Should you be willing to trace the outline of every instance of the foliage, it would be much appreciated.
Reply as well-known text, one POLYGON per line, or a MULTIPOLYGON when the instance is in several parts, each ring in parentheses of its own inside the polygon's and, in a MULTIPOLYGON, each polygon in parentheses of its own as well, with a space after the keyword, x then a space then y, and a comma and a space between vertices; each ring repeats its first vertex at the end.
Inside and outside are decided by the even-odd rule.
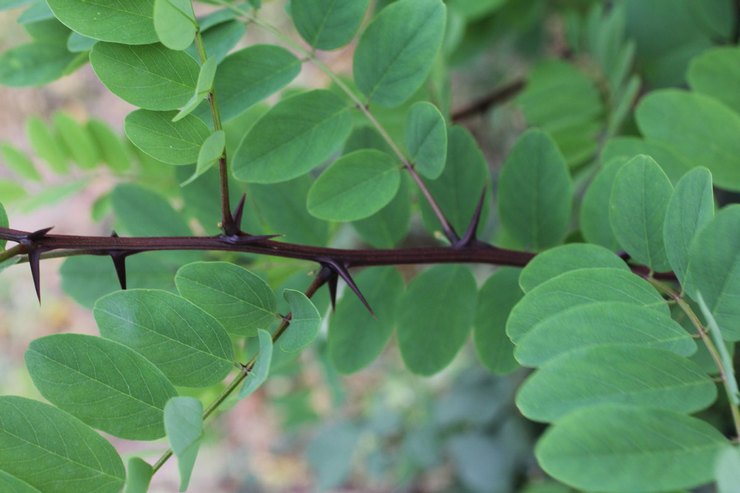
POLYGON ((421 390, 406 415, 385 403, 324 425, 306 448, 318 487, 329 490, 346 482, 365 433, 379 436, 367 456, 369 469, 396 470, 405 485, 447 459, 458 482, 470 491, 676 491, 715 482, 722 493, 736 489, 740 401, 732 356, 740 331, 740 205, 729 203, 740 188, 739 25, 728 22, 738 7, 728 0, 702 2, 655 0, 533 2, 453 0, 294 0, 284 6, 291 26, 267 23, 259 1, 130 0, 117 6, 86 0, 3 0, 0 9, 23 8, 18 19, 32 40, 0 53, 0 84, 39 87, 88 64, 109 92, 136 107, 122 122, 126 138, 99 120, 57 112, 48 123, 35 116, 26 123, 32 157, 16 143, 0 142, 0 154, 15 179, 0 181, 0 267, 28 262, 40 300, 42 259, 68 256, 61 268, 63 290, 94 313, 100 336, 60 333, 33 340, 24 354, 29 375, 47 404, 17 396, 0 396, 0 483, 4 492, 146 491, 153 476, 174 455, 186 491, 210 417, 258 390, 289 367, 300 373, 299 353, 315 354, 335 395, 342 395, 338 376, 369 368, 389 347, 397 347, 407 373, 433 377, 454 366, 469 340, 482 367, 458 371, 446 398, 421 390), (103 173, 117 183, 97 199, 90 219, 116 226, 109 238, 11 230, 7 215, 57 203, 81 191, 103 173), (502 46, 514 51, 530 67, 524 81, 498 81, 494 94, 459 111, 451 79, 502 46), (167 438, 169 448, 154 465, 132 456, 126 472, 119 453, 95 429, 118 438, 145 441, 167 438), (498 166, 489 166, 490 136, 504 118, 514 141, 498 166), (542 56, 552 18, 560 22, 565 53, 553 60, 542 56), (309 64, 330 81, 322 87, 289 86, 309 64), (343 48, 353 55, 351 74, 330 69, 326 53, 343 48), (273 44, 241 44, 246 27, 268 33, 273 44), (512 400, 523 417, 544 425, 527 427, 507 410, 512 400), (44 185, 52 172, 62 180, 56 187, 44 185), (533 452, 539 469, 526 466, 533 452), (307 284, 306 264, 315 277, 307 284))

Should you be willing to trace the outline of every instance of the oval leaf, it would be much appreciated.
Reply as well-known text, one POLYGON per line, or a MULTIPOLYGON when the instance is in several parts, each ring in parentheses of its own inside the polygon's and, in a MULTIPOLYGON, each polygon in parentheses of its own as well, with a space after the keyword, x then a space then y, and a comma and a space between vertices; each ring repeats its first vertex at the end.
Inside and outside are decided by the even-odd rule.
POLYGON ((5 472, 0 470, 0 491, 8 493, 41 493, 40 491, 27 483, 5 472))
POLYGON ((182 187, 192 182, 215 165, 224 154, 226 142, 225 131, 219 130, 210 135, 203 143, 199 150, 196 165, 196 170, 190 178, 181 184, 182 187))
POLYGON ((580 209, 579 221, 583 237, 590 242, 604 247, 612 251, 618 251, 620 248, 609 221, 609 201, 615 178, 618 172, 627 161, 625 157, 619 157, 607 162, 594 178, 584 194, 580 209))
POLYGON ((188 116, 176 122, 172 121, 175 112, 158 112, 146 110, 136 110, 127 116, 125 122, 125 132, 130 141, 144 152, 156 159, 165 163, 175 165, 185 165, 195 163, 198 158, 200 148, 210 133, 208 127, 199 119, 193 116, 188 116))
POLYGON ((151 479, 154 473, 152 466, 145 461, 137 457, 132 457, 128 462, 125 493, 147 493, 151 479))
POLYGON ((170 50, 159 44, 140 46, 133 46, 100 42, 95 44, 90 54, 91 65, 103 84, 112 92, 129 103, 145 109, 161 111, 177 109, 186 104, 195 90, 199 73, 199 65, 187 53, 170 50))
POLYGON ((97 337, 74 334, 57 334, 34 340, 30 345, 25 356, 27 367, 35 385, 46 399, 89 425, 118 437, 137 440, 152 440, 164 436, 164 429, 162 425, 163 411, 167 399, 177 394, 173 386, 158 369, 141 355, 122 345, 97 337))
POLYGON ((128 0, 124 3, 118 2, 101 2, 93 0, 48 0, 48 4, 57 19, 78 33, 98 40, 134 45, 154 43, 158 40, 153 23, 153 12, 151 0, 128 0))
POLYGON ((445 165, 447 150, 447 130, 443 116, 433 104, 425 102, 420 102, 413 105, 408 112, 406 122, 406 143, 409 153, 409 158, 418 172, 429 179, 436 179, 442 174, 445 165))
POLYGON ((249 372, 238 395, 239 400, 245 398, 251 394, 261 386, 266 380, 269 374, 272 359, 273 349, 273 344, 272 337, 268 331, 258 329, 259 352, 256 357, 255 364, 249 372))
POLYGON ((94 314, 102 336, 126 345, 137 351, 157 366, 175 385, 189 387, 201 387, 219 382, 227 375, 233 366, 233 353, 230 339, 220 323, 192 303, 171 293, 164 291, 142 289, 116 292, 99 299, 94 308, 94 314))
POLYGON ((314 305, 306 295, 299 291, 290 289, 286 289, 283 294, 284 298, 288 302, 291 312, 290 325, 283 335, 279 340, 278 345, 282 351, 289 352, 294 352, 299 351, 312 343, 318 334, 321 323, 321 317, 318 311, 314 305))
POLYGON ((398 338, 401 354, 408 369, 415 373, 423 375, 431 375, 443 369, 450 363, 465 341, 474 320, 477 296, 477 289, 474 278, 467 267, 455 265, 441 265, 430 268, 419 275, 410 283, 400 302, 398 316, 398 338))
POLYGON ((377 212, 390 202, 396 194, 400 185, 400 173, 399 164, 388 154, 375 150, 360 150, 341 157, 316 180, 309 191, 307 199, 307 208, 310 213, 320 219, 338 221, 351 221, 366 218, 377 212))
POLYGON ((717 99, 725 104, 736 112, 740 114, 740 96, 737 90, 740 85, 740 47, 732 46, 724 46, 705 50, 700 56, 694 58, 690 63, 686 78, 690 86, 693 90, 717 99))
POLYGON ((164 426, 166 430, 168 440, 177 459, 180 476, 180 491, 187 490, 193 468, 203 434, 203 407, 200 401, 191 397, 174 397, 167 402, 164 411, 164 426))
POLYGON ((0 84, 13 87, 39 86, 53 81, 65 74, 66 70, 76 58, 76 54, 68 52, 63 44, 47 41, 39 41, 18 46, 5 51, 0 56, 0 84))
POLYGON ((548 430, 538 444, 535 451, 540 465, 552 477, 583 490, 611 491, 616 493, 655 492, 694 487, 712 480, 715 456, 728 442, 715 428, 700 420, 665 410, 609 405, 581 409, 568 415, 548 430))
POLYGON ((331 50, 339 48, 349 43, 357 30, 367 10, 369 2, 368 0, 313 0, 311 1, 299 1, 292 4, 291 12, 296 28, 305 41, 315 48, 322 50, 331 50))
POLYGON ((22 178, 34 181, 40 181, 41 177, 30 158, 24 153, 8 143, 0 143, 0 152, 7 166, 22 178))
POLYGON ((326 90, 316 90, 290 97, 278 103, 256 123, 242 141, 234 158, 234 176, 240 180, 258 183, 275 183, 289 180, 307 173, 331 156, 348 136, 351 130, 351 118, 348 105, 333 93, 326 90))
POLYGON ((193 11, 191 0, 154 0, 153 17, 153 24, 159 40, 166 47, 173 50, 183 50, 187 48, 192 44, 195 37, 197 25, 193 11))
POLYGON ((553 422, 578 409, 601 404, 620 404, 665 409, 688 414, 704 409, 713 403, 717 396, 716 384, 695 363, 674 353, 658 349, 635 347, 606 346, 589 348, 568 353, 549 361, 525 381, 517 394, 516 405, 526 417, 534 421, 553 422))
POLYGON ((252 337, 257 335, 257 329, 268 329, 277 318, 275 296, 272 290, 262 278, 239 266, 226 262, 196 262, 184 266, 179 269, 175 278, 177 288, 181 295, 211 315, 219 321, 228 332, 238 336, 252 337))
POLYGON ((423 83, 430 71, 442 42, 446 23, 446 8, 440 0, 399 0, 383 9, 368 26, 363 33, 355 51, 353 67, 354 78, 359 89, 373 102, 390 107, 398 106, 410 97, 423 83))
POLYGON ((0 403, 0 462, 4 471, 46 493, 68 493, 72 491, 95 491, 99 493, 118 493, 124 485, 125 473, 123 464, 115 449, 105 440, 82 422, 62 411, 47 404, 16 396, 1 396, 0 403))

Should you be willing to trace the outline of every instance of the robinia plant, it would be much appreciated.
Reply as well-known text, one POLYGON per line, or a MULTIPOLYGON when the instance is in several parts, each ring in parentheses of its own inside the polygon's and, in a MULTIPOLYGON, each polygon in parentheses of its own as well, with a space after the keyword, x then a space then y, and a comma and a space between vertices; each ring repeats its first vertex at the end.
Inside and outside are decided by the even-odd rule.
POLYGON ((144 492, 162 466, 175 459, 186 491, 208 421, 256 391, 279 365, 318 345, 328 365, 343 375, 364 370, 391 344, 399 351, 407 372, 430 377, 443 371, 466 345, 473 346, 481 364, 495 374, 513 374, 517 411, 534 423, 535 447, 502 484, 489 443, 473 436, 452 446, 464 485, 469 491, 669 492, 715 483, 722 493, 740 489, 740 396, 732 357, 740 334, 740 206, 731 203, 740 191, 740 62, 738 6, 729 0, 518 1, 514 0, 295 0, 288 2, 205 0, 1 0, 1 10, 18 9, 18 21, 31 37, 0 54, 0 84, 39 87, 89 65, 106 90, 135 107, 122 122, 125 138, 98 118, 83 122, 65 113, 28 120, 28 143, 4 142, 0 150, 12 179, 0 181, 0 198, 10 210, 29 210, 79 192, 101 174, 116 179, 95 204, 91 219, 110 229, 94 237, 46 227, 15 229, 0 206, 1 268, 29 269, 41 301, 44 259, 65 257, 60 274, 66 294, 93 312, 100 336, 66 332, 33 339, 24 354, 28 373, 45 402, 9 395, 0 397, 0 491, 17 493, 144 492), (167 440, 159 459, 123 458, 100 432, 129 441, 167 440), (473 77, 491 56, 509 60, 476 83, 481 100, 458 93, 459 74, 473 77), (66 178, 61 185, 29 194, 50 173, 66 178), (321 75, 319 82, 291 84, 305 69, 321 75), (252 31, 268 44, 252 44, 252 31))

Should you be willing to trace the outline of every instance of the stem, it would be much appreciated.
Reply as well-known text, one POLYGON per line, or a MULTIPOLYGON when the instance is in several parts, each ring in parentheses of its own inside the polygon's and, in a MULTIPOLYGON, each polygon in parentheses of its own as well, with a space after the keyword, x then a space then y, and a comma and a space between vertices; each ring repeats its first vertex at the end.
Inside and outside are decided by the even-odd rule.
MULTIPOLYGON (((226 400, 230 396, 238 389, 240 385, 247 377, 256 363, 257 355, 255 355, 246 364, 242 365, 238 375, 233 379, 223 391, 204 411, 203 416, 203 420, 208 419, 226 400)), ((310 299, 328 279, 322 269, 314 279, 312 283, 304 293, 310 299)), ((281 322, 272 337, 273 343, 277 342, 290 326, 290 312, 281 322)), ((152 467, 154 475, 173 455, 172 449, 168 449, 157 461, 152 467)))
POLYGON ((498 88, 488 95, 479 100, 474 102, 468 106, 462 108, 453 112, 451 117, 454 122, 465 120, 475 115, 484 113, 492 107, 508 100, 520 92, 525 87, 525 81, 520 79, 498 88))
POLYGON ((690 320, 692 324, 696 329, 699 336, 706 347, 717 368, 727 396, 735 429, 736 437, 740 437, 740 409, 734 404, 736 397, 733 396, 733 392, 729 384, 729 379, 719 351, 717 347, 707 331, 689 304, 685 301, 681 295, 674 290, 655 280, 649 277, 645 277, 653 286, 673 299, 690 320))
MULTIPOLYGON (((228 172, 226 151, 225 148, 219 159, 220 195, 221 199, 222 219, 221 224, 222 228, 227 235, 231 235, 238 234, 240 225, 235 224, 234 220, 230 207, 230 199, 228 177, 228 172)), ((222 124, 220 114, 216 100, 215 90, 211 87, 207 97, 215 131, 222 131, 222 124)), ((208 58, 207 57, 200 29, 197 29, 195 39, 195 45, 202 65, 208 58)))
POLYGON ((287 36, 274 26, 253 16, 249 12, 222 0, 216 0, 216 3, 231 10, 240 15, 249 22, 253 23, 277 37, 281 42, 299 52, 302 57, 313 64, 333 81, 352 101, 378 132, 413 178, 439 221, 445 235, 450 243, 454 244, 459 238, 451 224, 442 211, 439 205, 433 197, 425 184, 414 168, 413 164, 409 161, 387 131, 371 112, 367 106, 332 70, 316 57, 314 51, 307 50, 287 36))
POLYGON ((25 247, 19 244, 15 246, 4 251, 0 252, 0 263, 4 262, 14 257, 25 253, 25 247))

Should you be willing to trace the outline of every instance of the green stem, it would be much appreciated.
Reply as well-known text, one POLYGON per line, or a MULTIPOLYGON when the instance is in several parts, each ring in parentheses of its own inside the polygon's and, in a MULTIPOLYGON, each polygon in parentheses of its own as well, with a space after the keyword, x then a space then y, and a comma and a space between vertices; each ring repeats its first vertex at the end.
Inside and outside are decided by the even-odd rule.
POLYGON ((6 250, 0 252, 0 263, 4 262, 18 255, 25 253, 25 247, 19 244, 13 247, 6 250))

